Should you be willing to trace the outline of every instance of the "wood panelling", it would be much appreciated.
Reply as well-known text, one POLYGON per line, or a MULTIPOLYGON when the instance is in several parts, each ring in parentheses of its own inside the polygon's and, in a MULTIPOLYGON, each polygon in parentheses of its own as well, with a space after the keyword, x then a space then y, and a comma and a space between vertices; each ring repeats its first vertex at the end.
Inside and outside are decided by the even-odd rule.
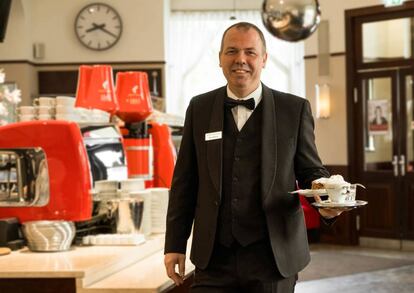
POLYGON ((76 293, 76 284, 75 279, 71 278, 13 278, 1 279, 0 277, 0 293, 28 293, 26 292, 34 293, 76 293))
POLYGON ((366 183, 367 189, 360 192, 360 199, 370 202, 367 206, 361 209, 361 233, 365 236, 370 237, 393 238, 397 238, 399 234, 399 224, 397 221, 398 218, 395 212, 396 210, 396 197, 391 186, 386 182, 383 183, 379 182, 366 183))
MULTIPOLYGON (((76 92, 78 77, 78 71, 72 70, 66 71, 38 71, 39 95, 69 95, 74 96, 76 92)), ((113 72, 114 80, 116 77, 116 73, 122 71, 142 71, 147 73, 150 87, 150 91, 154 91, 154 89, 157 89, 157 96, 163 97, 162 76, 162 70, 159 68, 146 68, 144 69, 137 68, 133 69, 128 69, 122 70, 118 69, 114 69, 113 72)))

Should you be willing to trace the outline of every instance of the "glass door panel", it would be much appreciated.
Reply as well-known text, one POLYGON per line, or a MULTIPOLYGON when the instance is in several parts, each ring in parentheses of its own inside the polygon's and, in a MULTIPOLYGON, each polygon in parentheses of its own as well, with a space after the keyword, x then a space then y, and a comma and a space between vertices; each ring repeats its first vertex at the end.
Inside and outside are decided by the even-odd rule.
POLYGON ((363 23, 362 28, 363 52, 363 62, 366 63, 374 62, 391 61, 397 59, 410 59, 413 55, 413 50, 412 46, 413 38, 412 28, 413 18, 407 17, 408 18, 403 18, 372 22, 363 23))
POLYGON ((391 77, 380 77, 376 78, 370 78, 362 80, 362 90, 365 98, 364 137, 365 152, 364 153, 364 167, 365 171, 371 171, 392 170, 393 150, 392 111, 392 81, 391 77))

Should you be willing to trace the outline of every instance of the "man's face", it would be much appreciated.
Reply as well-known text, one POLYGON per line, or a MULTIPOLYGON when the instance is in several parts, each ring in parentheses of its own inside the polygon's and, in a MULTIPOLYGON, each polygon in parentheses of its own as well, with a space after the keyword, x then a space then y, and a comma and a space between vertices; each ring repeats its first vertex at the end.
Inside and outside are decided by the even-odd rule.
POLYGON ((220 66, 231 90, 240 98, 246 96, 255 90, 259 86, 261 72, 265 65, 267 58, 267 54, 264 50, 262 42, 259 35, 255 30, 251 28, 247 30, 234 27, 227 32, 223 40, 223 47, 219 56, 220 62, 220 66))

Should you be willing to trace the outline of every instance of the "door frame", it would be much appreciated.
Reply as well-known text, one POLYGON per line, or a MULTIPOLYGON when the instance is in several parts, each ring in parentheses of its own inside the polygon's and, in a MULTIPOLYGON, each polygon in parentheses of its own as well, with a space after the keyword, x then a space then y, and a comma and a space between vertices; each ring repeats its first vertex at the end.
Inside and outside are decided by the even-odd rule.
MULTIPOLYGON (((357 155, 355 152, 355 146, 364 142, 359 138, 355 138, 354 130, 358 127, 358 117, 362 117, 359 104, 362 100, 358 95, 358 75, 363 71, 370 71, 372 70, 410 67, 414 67, 414 58, 408 59, 396 59, 378 62, 366 63, 362 63, 362 24, 366 22, 371 22, 383 20, 389 20, 403 17, 412 16, 414 11, 414 1, 409 1, 400 6, 390 7, 386 7, 382 5, 353 9, 345 11, 345 30, 346 52, 346 96, 347 118, 348 164, 349 175, 351 182, 356 182, 358 174, 358 164, 357 155)), ((358 232, 360 224, 358 215, 354 212, 357 233, 350 233, 351 243, 358 243, 359 233, 358 232)))

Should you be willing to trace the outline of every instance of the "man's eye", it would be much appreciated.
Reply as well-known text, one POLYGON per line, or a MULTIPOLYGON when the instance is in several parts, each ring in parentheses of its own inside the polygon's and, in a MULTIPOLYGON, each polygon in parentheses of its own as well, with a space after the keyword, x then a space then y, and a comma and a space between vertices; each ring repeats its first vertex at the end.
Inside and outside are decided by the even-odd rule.
POLYGON ((256 55, 256 52, 254 51, 247 51, 247 55, 254 56, 256 55))
POLYGON ((233 50, 228 50, 227 49, 226 54, 233 54, 237 51, 233 50))

